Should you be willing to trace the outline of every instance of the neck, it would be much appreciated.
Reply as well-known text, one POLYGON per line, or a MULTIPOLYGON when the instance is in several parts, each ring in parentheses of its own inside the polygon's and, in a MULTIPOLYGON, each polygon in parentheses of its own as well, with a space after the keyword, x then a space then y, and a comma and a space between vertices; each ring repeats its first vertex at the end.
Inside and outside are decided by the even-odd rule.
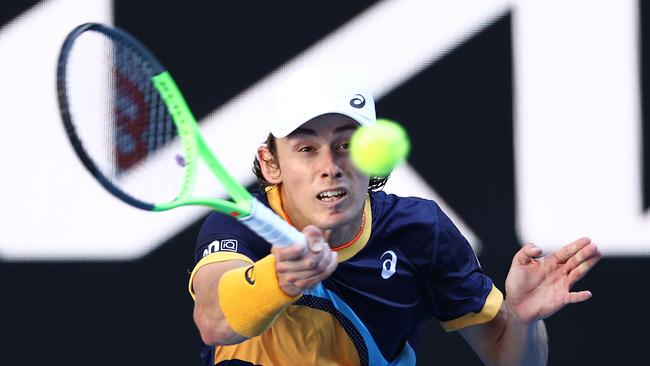
MULTIPOLYGON (((324 240, 333 248, 345 247, 353 241, 357 239, 361 233, 365 222, 365 200, 364 203, 361 207, 361 211, 357 214, 353 220, 338 227, 326 229, 320 228, 323 234, 324 240)), ((311 224, 298 215, 297 216, 292 216, 290 207, 285 204, 284 192, 283 192, 278 185, 281 209, 284 213, 288 222, 301 231, 307 226, 311 224)))
MULTIPOLYGON (((364 222, 364 218, 363 207, 360 214, 356 216, 354 220, 339 227, 327 229, 323 229, 321 228, 324 240, 333 248, 344 247, 351 242, 357 239, 363 228, 364 222)), ((287 211, 288 221, 301 231, 311 223, 300 222, 300 220, 292 221, 291 216, 287 211)))
POLYGON ((323 230, 323 235, 326 242, 330 244, 330 247, 335 248, 342 247, 357 239, 363 228, 364 222, 364 216, 363 212, 355 218, 354 221, 340 228, 330 229, 323 230))

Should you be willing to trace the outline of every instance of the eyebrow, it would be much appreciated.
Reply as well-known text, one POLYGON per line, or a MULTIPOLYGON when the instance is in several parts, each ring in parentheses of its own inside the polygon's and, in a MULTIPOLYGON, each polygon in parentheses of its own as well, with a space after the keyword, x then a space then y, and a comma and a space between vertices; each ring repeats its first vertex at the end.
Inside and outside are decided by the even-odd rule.
MULTIPOLYGON (((294 137, 300 135, 317 136, 317 132, 312 129, 301 127, 299 127, 289 134, 287 137, 294 137)), ((355 129, 360 126, 355 122, 354 123, 350 123, 336 128, 333 132, 334 134, 338 134, 346 131, 355 129)))

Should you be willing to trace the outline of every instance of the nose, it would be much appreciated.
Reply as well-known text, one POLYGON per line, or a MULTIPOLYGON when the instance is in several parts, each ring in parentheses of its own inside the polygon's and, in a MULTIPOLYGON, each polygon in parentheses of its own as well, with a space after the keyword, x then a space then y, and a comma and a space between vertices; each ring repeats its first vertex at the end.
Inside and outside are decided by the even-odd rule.
POLYGON ((340 166, 340 157, 337 156, 334 151, 328 149, 321 154, 320 161, 321 178, 328 178, 337 179, 343 177, 343 171, 340 166))

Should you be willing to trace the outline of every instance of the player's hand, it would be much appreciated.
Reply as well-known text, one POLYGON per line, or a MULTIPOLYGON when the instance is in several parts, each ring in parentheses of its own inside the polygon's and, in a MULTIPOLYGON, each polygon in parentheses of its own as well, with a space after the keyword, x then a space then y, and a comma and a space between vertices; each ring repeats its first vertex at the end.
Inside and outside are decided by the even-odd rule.
POLYGON ((273 247, 271 251, 274 255, 276 260, 276 269, 280 286, 287 295, 292 296, 296 296, 300 294, 305 290, 313 287, 331 275, 337 266, 337 253, 331 250, 329 246, 324 240, 321 231, 314 226, 308 226, 303 231, 306 237, 307 243, 307 247, 296 244, 283 248, 273 247))
POLYGON ((526 244, 514 257, 506 282, 506 302, 513 313, 523 322, 528 323, 549 317, 566 305, 587 300, 592 296, 590 291, 571 292, 571 287, 591 270, 602 257, 596 245, 588 238, 581 238, 567 245, 556 252, 540 258, 536 258, 543 254, 541 249, 531 244, 526 244))

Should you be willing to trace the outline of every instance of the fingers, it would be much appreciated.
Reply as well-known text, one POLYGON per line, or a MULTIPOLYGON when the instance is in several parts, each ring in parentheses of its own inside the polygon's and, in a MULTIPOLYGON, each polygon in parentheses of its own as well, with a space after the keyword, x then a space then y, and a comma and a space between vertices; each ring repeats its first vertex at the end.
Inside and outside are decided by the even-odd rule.
POLYGON ((329 246, 323 240, 322 232, 314 226, 307 226, 303 231, 307 244, 307 246, 302 245, 302 243, 298 243, 285 247, 279 247, 273 246, 271 251, 275 256, 277 262, 286 261, 298 260, 306 256, 308 251, 316 253, 320 252, 325 246, 329 246))
POLYGON ((300 272, 323 271, 328 265, 331 259, 331 250, 323 238, 320 230, 313 226, 308 226, 303 231, 307 241, 307 246, 301 250, 293 246, 281 249, 277 249, 274 253, 276 257, 276 269, 278 273, 293 272, 300 273, 300 272))
POLYGON ((554 254, 557 259, 560 263, 564 263, 568 261, 572 257, 582 249, 591 243, 591 239, 586 237, 577 240, 565 246, 558 251, 554 254))
POLYGON ((573 292, 567 293, 564 300, 564 305, 569 304, 576 303, 588 300, 592 297, 592 293, 589 291, 581 291, 579 292, 573 292))
POLYGON ((329 246, 324 240, 321 230, 320 230, 314 226, 307 226, 303 231, 307 240, 307 245, 310 250, 315 253, 321 252, 324 248, 329 246))
POLYGON ((336 268, 338 264, 338 254, 327 248, 325 258, 327 260, 320 262, 324 264, 324 267, 319 265, 318 267, 310 270, 295 271, 289 270, 278 272, 278 276, 281 287, 287 285, 296 288, 301 292, 306 289, 313 287, 330 276, 336 268))
POLYGON ((517 264, 524 265, 532 261, 536 257, 540 256, 543 252, 542 249, 532 244, 526 244, 516 253, 513 259, 513 264, 517 264))
POLYGON ((307 252, 307 248, 301 243, 297 243, 292 245, 284 247, 273 246, 271 250, 276 258, 276 262, 286 261, 297 260, 303 257, 307 252))
MULTIPOLYGON (((323 272, 315 272, 311 274, 305 273, 306 277, 295 281, 295 285, 301 288, 306 289, 315 287, 319 283, 327 278, 333 273, 336 268, 338 264, 338 256, 337 252, 331 252, 330 261, 328 265, 323 272)), ((303 274, 295 274, 299 276, 303 274)))
MULTIPOLYGON (((602 256, 596 244, 592 243, 588 238, 583 238, 561 249, 556 255, 556 257, 570 255, 566 260, 561 270, 568 275, 568 284, 569 288, 574 284, 585 276, 600 260, 602 256), (561 254, 564 249, 569 249, 561 254)), ((570 292, 565 295, 564 303, 568 304, 586 301, 592 297, 591 291, 580 291, 578 292, 570 292)))
MULTIPOLYGON (((565 273, 569 273, 586 262, 593 258, 599 259, 603 257, 595 243, 589 243, 564 261, 564 266, 563 268, 565 273)), ((589 269, 594 266, 592 266, 587 269, 589 269)))
POLYGON ((286 274, 291 273, 293 279, 304 279, 318 273, 325 271, 331 263, 333 252, 328 248, 319 253, 315 254, 311 253, 301 259, 292 261, 276 261, 276 270, 278 274, 286 274))
POLYGON ((307 242, 307 246, 294 245, 282 248, 273 248, 272 251, 276 258, 276 270, 281 287, 288 289, 293 293, 300 292, 305 289, 315 286, 320 282, 330 276, 332 272, 336 269, 338 262, 338 257, 337 253, 333 252, 329 246, 324 240, 320 230, 312 226, 308 226, 303 231, 307 242))
MULTIPOLYGON (((570 284, 572 285, 581 279, 599 262, 602 257, 601 253, 596 248, 595 250, 596 252, 581 262, 576 266, 569 271, 568 275, 570 284)), ((569 265, 569 263, 566 264, 569 265)))

